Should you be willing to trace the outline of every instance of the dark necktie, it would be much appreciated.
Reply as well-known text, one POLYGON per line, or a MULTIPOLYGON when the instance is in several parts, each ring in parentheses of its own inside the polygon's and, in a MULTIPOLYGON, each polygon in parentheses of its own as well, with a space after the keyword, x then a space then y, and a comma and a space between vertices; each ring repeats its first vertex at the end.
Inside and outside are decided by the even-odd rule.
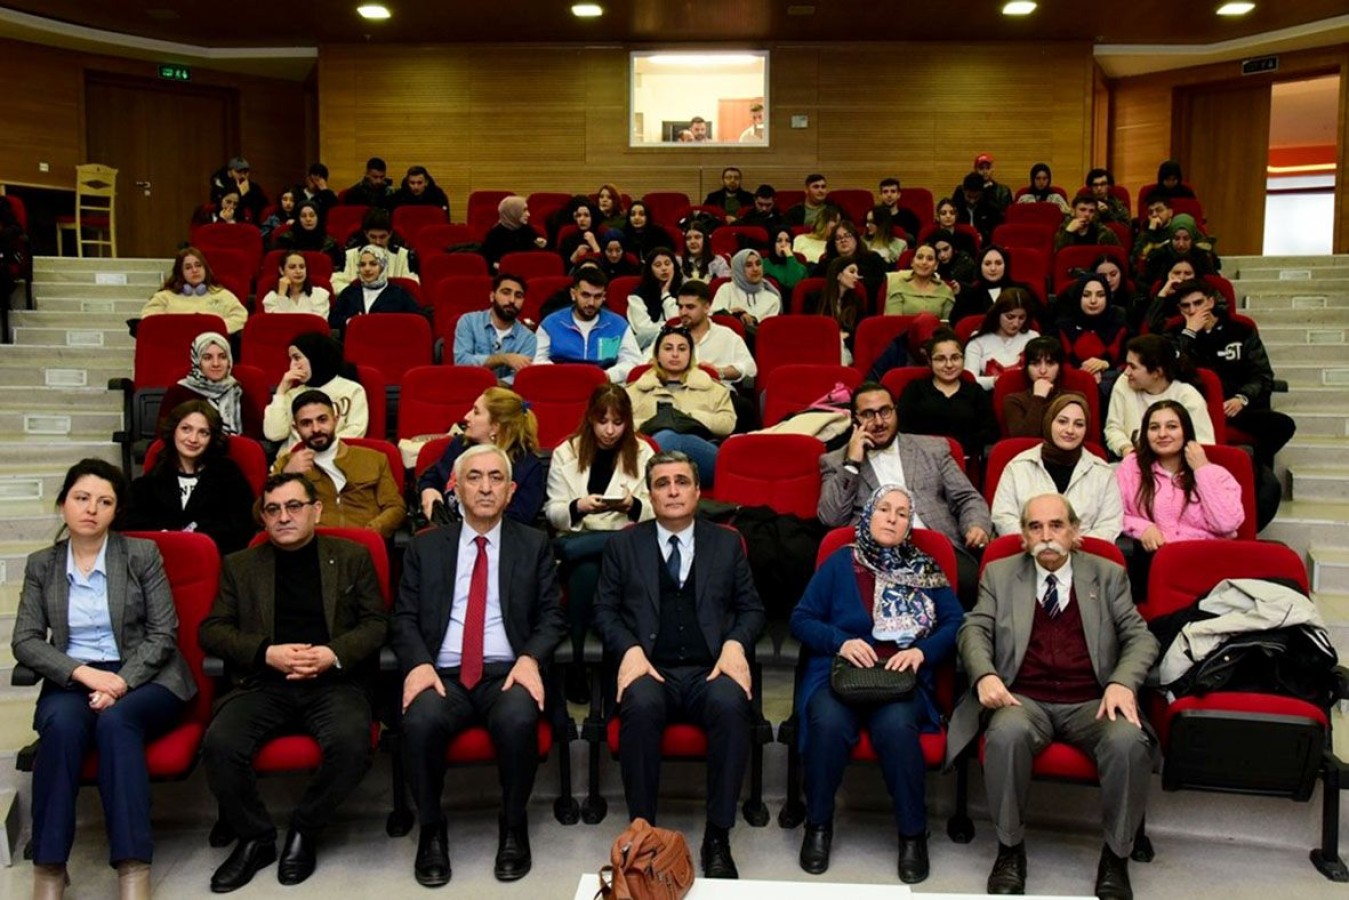
POLYGON ((1055 618, 1062 610, 1060 604, 1057 586, 1057 579, 1055 575, 1049 574, 1046 579, 1046 589, 1041 602, 1047 615, 1051 619, 1055 618))
POLYGON ((670 547, 670 551, 667 561, 667 569, 671 578, 677 587, 682 587, 681 575, 682 565, 682 559, 679 544, 679 538, 672 534, 668 540, 670 547))
POLYGON ((462 637, 461 652, 460 680, 464 687, 471 690, 481 679, 483 670, 484 633, 488 578, 487 537, 479 536, 474 539, 477 546, 477 553, 471 576, 462 637))

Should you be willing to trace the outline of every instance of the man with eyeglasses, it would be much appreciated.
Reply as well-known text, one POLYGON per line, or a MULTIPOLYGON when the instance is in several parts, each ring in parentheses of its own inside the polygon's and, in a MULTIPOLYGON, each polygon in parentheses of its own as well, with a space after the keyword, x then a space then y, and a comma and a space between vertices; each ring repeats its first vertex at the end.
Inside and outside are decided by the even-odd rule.
POLYGON ((887 388, 878 382, 865 382, 852 395, 853 432, 847 445, 820 458, 822 482, 817 512, 821 522, 829 528, 857 523, 866 501, 881 484, 897 484, 907 488, 913 496, 913 527, 943 532, 955 548, 958 566, 958 596, 967 610, 977 598, 978 558, 993 532, 989 506, 958 466, 945 438, 899 433, 895 400, 887 388))
POLYGON ((1087 174, 1086 185, 1097 205, 1099 222, 1115 222, 1130 227, 1132 220, 1127 205, 1111 192, 1114 185, 1113 177, 1107 168, 1094 168, 1087 174))
POLYGON ((317 838, 341 802, 352 792, 370 766, 372 713, 366 663, 375 659, 388 631, 382 593, 369 551, 354 542, 315 534, 324 508, 311 482, 298 473, 280 473, 268 478, 258 507, 268 540, 259 546, 232 554, 223 561, 218 597, 198 632, 203 651, 225 660, 235 688, 221 700, 205 737, 203 755, 208 783, 219 804, 220 820, 210 839, 215 846, 237 839, 234 850, 212 876, 211 891, 223 894, 245 886, 258 871, 277 860, 276 828, 258 791, 253 757, 262 744, 279 734, 300 733, 313 737, 323 750, 322 761, 292 814, 277 873, 281 885, 301 884, 315 870, 317 838))
POLYGON ((413 874, 424 887, 444 886, 451 878, 447 823, 441 804, 447 746, 454 736, 472 725, 485 725, 492 738, 502 795, 495 877, 502 882, 522 879, 532 867, 526 810, 538 765, 537 726, 545 705, 544 678, 556 647, 568 632, 548 537, 541 531, 502 517, 514 491, 511 462, 499 447, 482 443, 463 452, 454 463, 454 483, 464 521, 418 534, 407 550, 392 625, 392 643, 403 677, 402 726, 405 769, 421 827, 413 874))
POLYGON ((327 511, 324 525, 370 529, 390 539, 406 519, 406 505, 385 454, 377 450, 347 444, 336 436, 337 417, 333 402, 324 391, 310 389, 298 394, 292 402, 293 425, 302 442, 278 455, 272 471, 299 474, 312 484, 327 511))

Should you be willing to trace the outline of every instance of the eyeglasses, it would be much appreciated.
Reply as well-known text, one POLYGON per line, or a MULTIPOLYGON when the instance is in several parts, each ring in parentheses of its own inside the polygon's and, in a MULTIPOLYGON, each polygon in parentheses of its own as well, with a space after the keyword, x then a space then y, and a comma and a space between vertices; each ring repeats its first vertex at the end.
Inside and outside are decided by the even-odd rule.
POLYGON ((889 405, 874 409, 859 410, 857 413, 857 418, 864 422, 870 422, 878 420, 885 421, 893 417, 896 411, 896 407, 892 405, 889 405))
POLYGON ((297 516, 305 507, 314 505, 315 501, 305 501, 291 500, 284 504, 270 503, 261 508, 261 513, 264 518, 273 519, 279 516, 283 510, 291 516, 297 516))

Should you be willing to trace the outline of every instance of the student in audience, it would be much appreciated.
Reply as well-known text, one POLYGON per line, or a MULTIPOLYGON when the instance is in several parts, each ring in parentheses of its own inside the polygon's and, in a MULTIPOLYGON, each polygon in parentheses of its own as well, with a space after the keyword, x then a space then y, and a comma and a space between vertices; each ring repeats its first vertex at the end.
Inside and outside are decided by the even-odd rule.
POLYGON ((593 209, 595 223, 600 227, 607 229, 622 229, 627 221, 627 210, 623 208, 622 195, 616 186, 610 183, 603 184, 597 193, 593 209))
POLYGON ((1068 363, 1092 375, 1101 386, 1103 395, 1108 397, 1125 359, 1125 344, 1129 336, 1124 312, 1110 303, 1110 292, 1105 276, 1092 273, 1083 276, 1067 294, 1066 305, 1073 311, 1060 318, 1055 327, 1068 363))
POLYGON ((765 275, 774 279, 783 293, 789 295, 798 282, 809 275, 809 270, 796 256, 792 248, 793 238, 789 228, 783 227, 771 236, 772 245, 768 254, 761 257, 765 275))
POLYGON ((899 844, 898 873, 904 884, 923 882, 929 873, 925 795, 926 766, 918 734, 938 730, 942 718, 935 699, 934 669, 954 654, 956 633, 964 614, 952 586, 935 560, 911 542, 915 516, 913 495, 905 488, 886 483, 872 492, 855 527, 855 542, 834 552, 820 565, 791 615, 791 631, 805 649, 804 666, 796 692, 796 713, 800 722, 798 739, 805 775, 806 820, 799 860, 802 870, 819 875, 829 869, 835 797, 862 726, 866 727, 880 761, 891 800, 899 844), (830 672, 837 656, 858 667, 914 672, 919 683, 911 696, 865 707, 846 705, 830 688, 830 672))
POLYGON ((1054 248, 1056 252, 1068 246, 1099 245, 1109 245, 1118 246, 1120 242, 1114 232, 1105 225, 1098 221, 1098 208, 1096 199, 1086 190, 1074 196, 1071 214, 1065 220, 1054 236, 1054 248))
POLYGON ((1012 457, 1004 468, 992 503, 992 521, 999 535, 1019 533, 1021 511, 1031 499, 1044 494, 1057 493, 1067 498, 1080 517, 1081 534, 1114 543, 1123 526, 1123 509, 1114 471, 1107 462, 1083 447, 1093 428, 1086 398, 1079 394, 1067 392, 1057 395, 1048 405, 1043 422, 1043 442, 1012 457))
POLYGON ((878 254, 887 266, 893 266, 901 255, 907 250, 908 244, 905 238, 897 237, 892 233, 896 223, 888 206, 880 204, 868 211, 865 224, 865 237, 863 243, 866 248, 878 254))
POLYGON ((342 441, 337 429, 338 415, 332 399, 324 391, 309 389, 299 394, 292 403, 293 428, 301 442, 279 453, 273 467, 273 474, 287 472, 300 474, 313 485, 327 512, 323 519, 325 526, 369 529, 390 540, 406 518, 406 506, 402 496, 402 486, 396 483, 387 456, 379 450, 350 445, 342 441))
POLYGON ((654 515, 643 474, 654 453, 649 443, 638 436, 634 422, 631 398, 623 386, 607 382, 591 393, 586 412, 574 433, 554 451, 548 468, 546 518, 558 536, 552 544, 560 565, 559 577, 567 587, 567 611, 573 648, 579 659, 590 624, 602 553, 613 534, 635 522, 646 521, 654 515))
POLYGON ((28 556, 11 642, 14 661, 35 671, 44 680, 33 721, 40 738, 31 782, 33 897, 62 898, 68 880, 67 864, 76 829, 76 801, 87 752, 97 750, 100 759, 97 780, 103 805, 110 864, 117 869, 121 897, 149 898, 153 847, 145 744, 176 725, 186 702, 197 693, 193 677, 177 647, 177 617, 160 553, 151 541, 125 537, 110 528, 130 500, 124 473, 104 460, 84 459, 69 469, 55 501, 67 536, 28 556))
POLYGON ((736 417, 728 388, 696 365, 692 334, 682 324, 662 328, 653 346, 653 365, 626 388, 632 400, 633 416, 639 430, 651 436, 663 450, 681 450, 696 462, 705 484, 710 488, 714 485, 717 445, 712 441, 728 437, 735 427, 736 417))
POLYGON ((974 161, 974 170, 972 174, 979 176, 982 189, 992 206, 1001 214, 1011 205, 1013 198, 1011 190, 1006 186, 994 180, 992 173, 994 162, 992 155, 986 152, 978 154, 974 161))
POLYGON ((1165 274, 1165 280, 1155 292, 1145 307, 1146 311, 1143 317, 1143 326, 1147 333, 1158 334, 1165 332, 1171 319, 1180 315, 1177 305, 1180 285, 1196 280, 1198 276, 1191 261, 1187 260, 1177 260, 1165 274))
POLYGON ((1016 202, 1021 203, 1041 202, 1055 204, 1064 215, 1070 214, 1070 208, 1067 200, 1056 191, 1052 190, 1052 174, 1049 166, 1043 162, 1034 164, 1030 170, 1029 183, 1016 202))
POLYGON ((953 292, 957 295, 972 287, 978 277, 978 269, 972 256, 957 247, 953 232, 942 229, 931 234, 928 239, 937 253, 938 269, 938 276, 952 288, 953 292))
POLYGON ((1115 183, 1109 169, 1095 168, 1088 172, 1085 182, 1097 204, 1099 222, 1113 222, 1127 226, 1131 225, 1132 217, 1126 204, 1113 194, 1111 190, 1115 183))
POLYGON ((933 377, 917 379, 909 383, 899 398, 897 404, 899 427, 904 433, 948 436, 959 441, 967 458, 978 459, 983 456, 984 447, 997 439, 996 426, 988 393, 977 384, 964 378, 964 354, 958 337, 951 330, 944 328, 931 337, 925 347, 933 377))
POLYGON ((343 361, 341 347, 335 340, 316 331, 295 336, 288 350, 290 367, 282 377, 270 402, 264 411, 263 433, 268 441, 294 443, 301 438, 293 426, 292 404, 299 395, 310 389, 321 390, 333 403, 337 412, 337 436, 364 438, 368 422, 368 406, 365 390, 356 379, 355 367, 343 361))
POLYGON ((424 315, 425 311, 410 294, 400 286, 390 283, 388 272, 390 257, 386 249, 370 243, 358 251, 357 266, 359 281, 350 284, 338 294, 328 317, 330 328, 343 330, 350 318, 365 314, 402 313, 424 315))
POLYGON ((1061 374, 1065 361, 1064 349, 1057 337, 1047 335, 1034 338, 1027 343, 1023 354, 1025 375, 1030 384, 1026 390, 1009 394, 1005 397, 1003 406, 1007 437, 1038 437, 1042 435, 1044 417, 1051 401, 1059 395, 1061 374))
POLYGON ((338 203, 337 194, 328 186, 329 171, 328 167, 319 161, 310 165, 303 182, 295 190, 295 198, 296 202, 307 200, 315 202, 324 214, 338 203))
POLYGON ((990 392, 998 376, 1006 370, 1023 367, 1025 345, 1040 335, 1032 328, 1031 319, 1035 304, 1029 292, 1021 288, 1010 288, 1002 293, 985 316, 976 334, 965 347, 965 370, 974 375, 978 384, 990 392))
POLYGON ((623 228, 627 245, 637 254, 640 260, 644 262, 653 251, 669 246, 671 241, 670 236, 662 227, 651 221, 649 209, 643 201, 634 201, 628 208, 623 228))
POLYGON ((1192 189, 1183 182, 1183 174, 1180 164, 1173 160, 1165 160, 1159 166, 1156 182, 1156 190, 1160 195, 1170 198, 1180 197, 1194 199, 1195 195, 1192 189))
POLYGON ((711 300, 706 283, 690 280, 679 287, 677 299, 678 314, 682 324, 688 328, 693 340, 695 352, 702 365, 716 368, 721 381, 727 385, 752 381, 757 376, 757 365, 743 338, 731 328, 712 321, 711 300))
POLYGON ((815 228, 818 218, 827 209, 826 199, 828 192, 827 178, 822 174, 815 173, 805 176, 805 197, 803 202, 788 209, 785 214, 786 223, 790 226, 815 228))
POLYGON ((387 633, 387 617, 376 572, 367 550, 349 541, 316 535, 317 524, 331 515, 311 482, 296 473, 269 477, 258 509, 269 540, 224 559, 219 594, 199 630, 202 649, 228 663, 234 687, 218 704, 202 745, 207 779, 219 807, 221 826, 238 839, 234 850, 210 878, 214 893, 236 891, 277 858, 275 825, 258 790, 254 756, 265 743, 280 734, 296 732, 312 737, 322 749, 321 762, 293 813, 278 865, 278 882, 288 886, 304 882, 316 870, 318 838, 341 802, 355 789, 371 765, 372 684, 369 677, 387 633))
POLYGON ((702 225, 692 223, 684 232, 685 252, 679 263, 679 268, 684 280, 692 280, 708 282, 716 278, 729 278, 731 274, 729 265, 725 259, 712 251, 709 234, 702 225))
POLYGON ((262 435, 262 423, 258 413, 260 406, 260 398, 245 398, 242 385, 231 375, 234 364, 228 338, 216 332, 203 332, 193 339, 190 354, 190 367, 188 375, 167 389, 157 415, 157 421, 162 422, 169 413, 179 405, 190 400, 205 399, 220 415, 225 434, 262 435))
POLYGON ((1127 341, 1124 377, 1118 378, 1110 395, 1105 430, 1106 447, 1118 457, 1125 457, 1139 448, 1147 433, 1142 429, 1145 411, 1160 400, 1174 400, 1185 408, 1192 423, 1191 432, 1200 443, 1211 444, 1215 442, 1213 427, 1203 395, 1192 385, 1180 379, 1182 374, 1189 375, 1190 362, 1179 357, 1175 346, 1162 335, 1143 335, 1127 341))
POLYGON ((212 203, 198 208, 194 214, 192 220, 193 226, 218 223, 231 224, 244 221, 239 210, 239 195, 236 189, 228 188, 212 203))
POLYGON ((754 249, 745 249, 736 253, 731 260, 732 280, 720 287, 713 300, 712 308, 714 312, 725 312, 740 318, 748 333, 754 334, 762 320, 782 313, 782 295, 772 283, 765 279, 762 256, 754 249))
POLYGON ((349 286, 360 280, 359 259, 361 250, 369 244, 384 249, 388 257, 387 278, 402 278, 420 282, 419 275, 415 272, 412 252, 405 246, 401 237, 392 230, 391 215, 387 209, 373 208, 364 213, 360 232, 352 236, 347 243, 341 270, 335 271, 332 280, 334 292, 339 294, 349 286))
POLYGON ((1145 197, 1146 217, 1139 220, 1138 231, 1133 247, 1133 262, 1135 274, 1140 278, 1144 277, 1146 260, 1153 251, 1169 243, 1172 236, 1172 221, 1175 215, 1171 200, 1171 195, 1155 188, 1145 197))
POLYGON ((488 231, 481 245, 480 253, 494 272, 498 268, 501 257, 508 253, 544 250, 547 246, 547 240, 530 225, 530 214, 525 197, 513 195, 502 199, 498 206, 499 222, 488 231))
POLYGON ((600 256, 590 258, 589 262, 599 266, 611 281, 617 277, 640 276, 643 268, 636 261, 635 255, 628 253, 625 236, 621 229, 610 228, 600 236, 599 241, 603 251, 600 256))
POLYGON ((922 243, 915 250, 910 269, 886 274, 886 302, 884 311, 886 315, 910 315, 925 312, 931 313, 944 320, 948 317, 956 299, 950 287, 940 280, 937 271, 938 261, 935 247, 930 243, 922 243))
POLYGON ((340 200, 346 205, 363 205, 373 207, 386 207, 393 190, 392 186, 387 179, 387 165, 383 159, 378 157, 372 157, 366 161, 365 172, 361 180, 347 189, 340 200))
POLYGON ((823 286, 819 295, 817 308, 808 311, 831 317, 838 323, 843 346, 841 360, 844 365, 851 365, 853 350, 853 339, 860 323, 868 314, 867 303, 857 289, 862 280, 858 264, 852 258, 840 256, 832 260, 825 272, 823 286))
POLYGON ((1109 255, 1102 255, 1095 260, 1089 270, 1104 277, 1113 305, 1123 311, 1132 331, 1137 329, 1137 322, 1146 307, 1146 297, 1140 298, 1136 288, 1127 271, 1115 258, 1109 255))
POLYGON ((294 225, 287 230, 276 234, 273 243, 275 249, 285 250, 322 252, 332 259, 335 270, 339 270, 343 263, 343 251, 324 229, 322 211, 313 201, 303 201, 296 206, 294 225))
POLYGON ((776 191, 771 184, 762 184, 755 190, 753 208, 745 211, 737 220, 736 225, 762 227, 773 238, 779 231, 790 228, 785 216, 776 207, 776 191))
POLYGON ((249 314, 237 297, 217 281, 203 253, 194 247, 189 246, 178 252, 170 274, 161 287, 147 302, 139 314, 143 318, 160 314, 204 313, 220 316, 225 322, 229 333, 234 334, 242 330, 249 314))
POLYGON ((387 209, 392 210, 402 206, 434 206, 443 208, 449 216, 449 200, 443 189, 435 181, 424 166, 416 165, 409 168, 398 189, 389 196, 385 204, 387 209))
MULTIPOLYGON (((906 242, 912 242, 919 236, 923 224, 912 210, 900 205, 901 195, 901 185, 897 178, 885 178, 879 184, 880 205, 884 206, 891 219, 891 223, 901 228, 906 236, 906 242)), ((888 236, 890 232, 881 232, 888 236)))
POLYGON ((260 227, 262 239, 264 246, 270 246, 273 242, 273 237, 282 227, 294 227, 297 193, 295 189, 287 189, 279 195, 276 211, 263 222, 260 227))
POLYGON ((1270 409, 1274 377, 1265 347, 1255 326, 1232 318, 1222 302, 1221 293, 1206 283, 1196 280, 1181 284, 1176 292, 1180 299, 1177 305, 1183 321, 1168 330, 1168 334, 1193 364, 1214 370, 1222 383, 1224 400, 1223 410, 1228 422, 1253 437, 1255 458, 1258 464, 1272 468, 1275 454, 1290 440, 1297 428, 1291 416, 1270 409))
MULTIPOLYGON (((953 325, 970 316, 985 316, 1003 291, 1014 287, 1029 292, 1029 287, 1012 279, 1010 273, 1010 252, 991 243, 980 251, 976 263, 978 275, 973 284, 962 290, 956 299, 950 314, 950 320, 953 325)), ((1032 323, 1037 322, 1044 315, 1032 293, 1032 323)))
POLYGON ((801 256, 809 264, 817 264, 825 253, 836 229, 843 219, 843 214, 841 209, 831 204, 825 204, 818 211, 812 222, 811 231, 797 235, 793 242, 793 251, 801 256))
POLYGON ((897 484, 908 489, 912 497, 913 525, 942 532, 955 547, 959 572, 958 596, 965 609, 974 605, 978 587, 978 557, 993 532, 988 506, 953 459, 948 442, 943 438, 900 433, 894 397, 878 382, 864 382, 854 391, 851 404, 853 431, 846 446, 820 456, 822 481, 817 513, 821 523, 830 528, 861 523, 866 502, 881 484, 897 484))
MULTIPOLYGON (((720 207, 732 219, 736 218, 742 210, 748 210, 754 206, 754 195, 742 187, 742 175, 740 169, 732 166, 723 169, 721 175, 722 188, 709 193, 703 201, 703 205, 720 207)), ((762 115, 760 110, 760 127, 762 123, 762 115)), ((758 139, 762 141, 762 130, 758 139)))
POLYGON ((999 207, 984 189, 984 179, 976 172, 970 172, 964 179, 962 183, 952 195, 951 200, 956 212, 956 221, 949 226, 944 227, 953 228, 955 223, 970 225, 979 233, 983 241, 987 242, 991 240, 992 232, 1003 220, 1005 207, 999 207))
POLYGON ((306 313, 320 316, 327 320, 330 307, 330 294, 326 289, 314 285, 309 276, 306 260, 302 252, 288 251, 284 255, 278 268, 279 277, 277 285, 263 297, 262 306, 265 313, 306 313))
POLYGON ((630 370, 642 360, 642 353, 634 333, 626 318, 604 307, 608 281, 602 270, 593 265, 582 265, 575 270, 571 290, 572 305, 546 315, 537 329, 535 364, 562 363, 582 363, 600 366, 611 381, 622 383, 630 370))
POLYGON ((453 348, 454 364, 462 366, 478 366, 489 368, 503 384, 512 384, 517 372, 532 364, 537 348, 535 333, 518 320, 525 301, 527 286, 524 278, 508 273, 501 273, 494 277, 488 309, 467 313, 461 316, 456 324, 453 348))
POLYGON ((237 155, 229 161, 224 170, 218 171, 213 175, 211 197, 213 202, 218 204, 224 195, 233 192, 239 196, 236 220, 258 225, 263 219, 262 213, 268 204, 266 194, 251 178, 251 168, 247 160, 237 155))
POLYGON ((818 277, 826 277, 828 270, 835 260, 844 259, 856 265, 869 297, 877 296, 884 286, 888 267, 883 258, 864 244, 862 231, 852 222, 843 219, 835 228, 827 244, 826 250, 817 263, 812 273, 818 277))
POLYGON ((214 541, 222 556, 244 548, 256 530, 252 509, 254 494, 246 478, 228 454, 228 440, 218 411, 203 399, 182 402, 170 412, 159 429, 163 445, 153 467, 133 482, 130 508, 119 526, 125 530, 195 531, 206 535, 214 541))
POLYGON ((1176 262, 1184 260, 1190 262, 1197 275, 1215 274, 1218 270, 1219 262, 1211 247, 1211 243, 1197 226, 1193 217, 1182 213, 1173 216, 1171 223, 1171 240, 1149 252, 1144 264, 1144 279, 1146 283, 1153 283, 1162 278, 1176 262))
POLYGON ((558 245, 558 253, 563 258, 565 266, 570 270, 593 257, 599 257, 603 251, 598 238, 599 230, 599 213, 585 197, 575 197, 571 203, 571 223, 576 226, 576 231, 560 238, 558 245))
POLYGON ((638 345, 643 351, 648 348, 666 322, 678 316, 676 297, 685 276, 673 251, 667 248, 659 248, 650 253, 643 265, 643 273, 634 293, 627 298, 627 320, 638 345))
POLYGON ((500 386, 488 389, 476 399, 462 422, 462 429, 451 441, 437 463, 423 472, 417 483, 420 507, 428 521, 437 522, 433 505, 444 502, 449 519, 458 520, 464 516, 453 483, 456 461, 469 447, 485 444, 496 446, 505 454, 513 470, 515 487, 508 501, 507 517, 526 525, 533 525, 544 505, 546 468, 538 455, 539 449, 537 419, 526 401, 512 390, 500 386))

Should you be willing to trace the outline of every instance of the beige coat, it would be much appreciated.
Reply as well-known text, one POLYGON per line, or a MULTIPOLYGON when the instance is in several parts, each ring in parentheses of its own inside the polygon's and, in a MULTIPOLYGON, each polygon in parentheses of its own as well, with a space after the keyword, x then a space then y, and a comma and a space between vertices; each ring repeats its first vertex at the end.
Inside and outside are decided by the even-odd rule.
MULTIPOLYGON (((568 440, 558 447, 552 455, 548 471, 546 517, 551 526, 559 532, 614 531, 625 528, 631 521, 626 513, 614 511, 604 511, 588 514, 575 524, 571 520, 570 505, 573 500, 588 494, 588 471, 580 470, 574 440, 568 440)), ((629 490, 634 499, 642 502, 638 522, 650 519, 654 514, 644 476, 647 463, 655 453, 648 442, 638 439, 637 473, 634 477, 623 471, 621 464, 616 466, 605 493, 613 496, 629 490)))
MULTIPOLYGON (((1081 521, 1081 534, 1114 543, 1123 529, 1123 504, 1113 468, 1106 462, 1085 449, 1071 475, 1065 495, 1081 521)), ((1036 445, 1013 457, 1003 470, 992 504, 993 524, 999 535, 1021 533, 1020 514, 1025 502, 1039 495, 1058 492, 1052 478, 1042 462, 1042 445, 1036 445)))
POLYGON ((667 386, 659 382, 654 366, 626 388, 632 401, 634 422, 639 426, 656 415, 659 402, 672 402, 675 409, 697 419, 716 437, 725 437, 734 430, 735 416, 729 389, 698 368, 691 369, 682 388, 667 386))
POLYGON ((232 292, 223 288, 208 290, 204 296, 189 296, 169 290, 160 290, 153 295, 140 312, 142 318, 158 314, 214 314, 223 318, 230 334, 242 331, 249 313, 232 292))

